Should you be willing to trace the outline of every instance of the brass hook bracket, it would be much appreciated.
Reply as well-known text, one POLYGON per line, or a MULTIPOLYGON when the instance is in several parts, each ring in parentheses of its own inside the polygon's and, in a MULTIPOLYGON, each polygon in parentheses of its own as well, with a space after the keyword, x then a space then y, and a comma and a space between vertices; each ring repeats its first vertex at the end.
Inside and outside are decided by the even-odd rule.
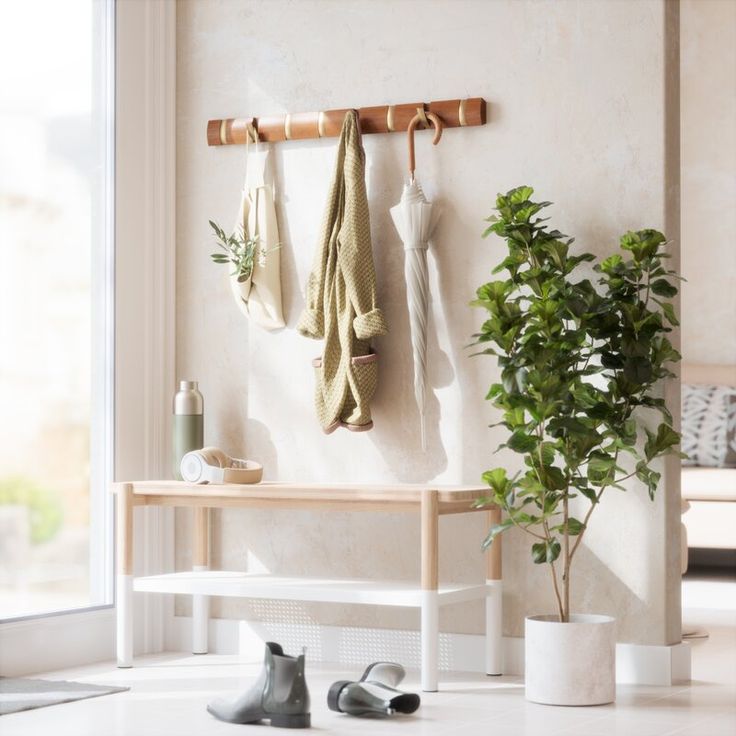
POLYGON ((259 138, 253 122, 246 122, 247 143, 251 143, 255 144, 258 143, 259 138))

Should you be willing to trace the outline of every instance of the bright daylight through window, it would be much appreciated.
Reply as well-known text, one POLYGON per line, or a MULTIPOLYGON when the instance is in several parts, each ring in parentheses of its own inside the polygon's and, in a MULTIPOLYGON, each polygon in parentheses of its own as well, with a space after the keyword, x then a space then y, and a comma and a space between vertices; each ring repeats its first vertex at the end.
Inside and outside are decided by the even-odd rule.
POLYGON ((0 619, 42 614, 111 603, 109 579, 110 517, 105 490, 110 468, 111 406, 111 214, 112 148, 111 2, 100 0, 28 0, 0 4, 0 382, 0 619))

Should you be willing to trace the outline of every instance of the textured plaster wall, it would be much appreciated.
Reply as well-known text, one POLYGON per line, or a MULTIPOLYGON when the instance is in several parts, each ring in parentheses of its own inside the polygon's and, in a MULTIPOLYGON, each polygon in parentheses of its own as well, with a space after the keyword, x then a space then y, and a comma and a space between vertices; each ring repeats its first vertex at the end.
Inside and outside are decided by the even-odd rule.
POLYGON ((681 24, 682 67, 681 90, 682 127, 682 254, 683 274, 688 280, 682 288, 683 313, 682 328, 683 358, 689 362, 723 364, 736 364, 736 207, 736 3, 729 0, 683 0, 681 24))
MULTIPOLYGON (((535 185, 539 197, 554 200, 554 223, 596 254, 610 253, 623 230, 648 226, 676 229, 677 167, 667 166, 678 128, 664 125, 677 85, 677 16, 661 2, 390 1, 208 2, 178 3, 177 374, 200 382, 206 400, 206 442, 263 462, 268 478, 335 481, 476 482, 484 469, 516 458, 492 453, 503 434, 486 426, 496 419, 482 397, 497 374, 493 359, 469 358, 465 346, 483 317, 467 305, 500 256, 501 244, 478 237, 498 191, 524 183, 535 185), (322 435, 313 413, 311 360, 321 347, 295 332, 333 163, 335 140, 289 142, 276 146, 286 329, 272 335, 249 326, 233 303, 223 271, 209 262, 208 218, 233 223, 243 176, 244 149, 205 147, 207 118, 449 98, 483 95, 490 103, 487 127, 449 131, 432 151, 425 133, 417 136, 418 174, 429 195, 443 210, 431 256, 430 384, 427 453, 420 452, 403 275, 403 251, 387 211, 399 199, 407 159, 404 135, 368 136, 364 139, 379 297, 392 331, 378 342, 381 382, 373 405, 375 429, 369 433, 322 435)), ((605 500, 579 561, 573 597, 578 610, 617 615, 620 640, 658 643, 679 640, 678 543, 667 544, 677 533, 677 479, 672 474, 654 505, 640 488, 605 500)), ((228 511, 214 514, 213 565, 285 573, 415 578, 418 573, 418 521, 409 515, 228 511)), ((408 628, 419 625, 416 612, 363 607, 258 603, 226 600, 214 602, 214 615, 274 621, 408 628)), ((527 541, 510 536, 504 541, 505 631, 520 636, 525 613, 552 610, 547 571, 530 564, 527 541)), ((479 548, 485 525, 480 515, 441 520, 441 578, 477 581, 485 575, 479 548)), ((441 626, 456 633, 482 631, 482 608, 476 604, 444 609, 441 626)), ((177 517, 178 565, 189 565, 189 517, 182 511, 177 517)))

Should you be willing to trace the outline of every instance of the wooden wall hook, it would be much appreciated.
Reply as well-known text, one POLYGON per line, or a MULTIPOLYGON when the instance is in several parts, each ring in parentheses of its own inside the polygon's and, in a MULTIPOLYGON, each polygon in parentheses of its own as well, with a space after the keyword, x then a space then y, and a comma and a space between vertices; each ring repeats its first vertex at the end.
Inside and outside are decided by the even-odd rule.
MULTIPOLYGON (((294 113, 254 118, 213 119, 208 122, 207 133, 208 145, 213 146, 247 143, 248 138, 248 124, 252 125, 260 141, 265 142, 332 137, 339 136, 347 108, 308 113, 294 113)), ((485 125, 486 121, 486 103, 482 97, 428 102, 418 102, 360 108, 357 110, 362 134, 401 132, 408 130, 408 125, 419 109, 427 114, 431 113, 440 118, 443 128, 485 125)))

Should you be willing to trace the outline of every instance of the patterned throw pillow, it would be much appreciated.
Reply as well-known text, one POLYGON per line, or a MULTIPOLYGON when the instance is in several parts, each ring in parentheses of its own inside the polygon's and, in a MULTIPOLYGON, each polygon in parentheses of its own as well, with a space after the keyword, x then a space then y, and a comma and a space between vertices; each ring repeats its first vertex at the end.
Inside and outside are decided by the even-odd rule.
POLYGON ((707 385, 694 385, 682 384, 682 435, 681 448, 689 457, 682 464, 706 467, 736 467, 736 387, 707 385))

